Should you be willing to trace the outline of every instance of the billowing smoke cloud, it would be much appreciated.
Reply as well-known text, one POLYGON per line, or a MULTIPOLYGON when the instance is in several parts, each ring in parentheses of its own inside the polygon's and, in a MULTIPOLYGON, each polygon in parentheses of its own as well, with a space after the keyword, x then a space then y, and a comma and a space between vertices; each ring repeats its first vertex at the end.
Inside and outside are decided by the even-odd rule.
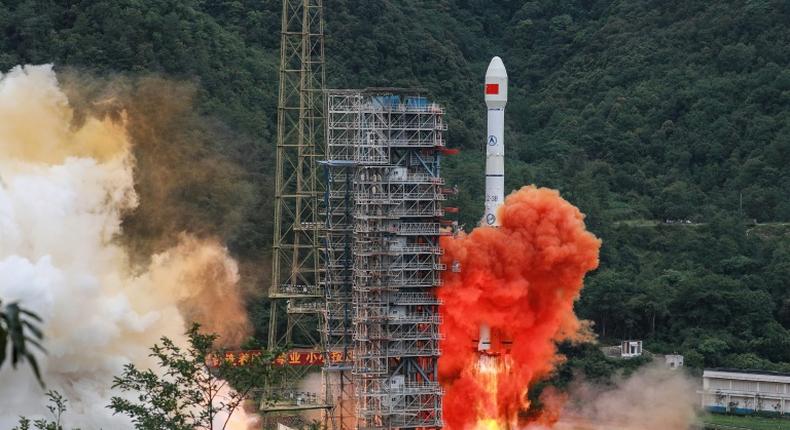
MULTIPOLYGON (((70 401, 66 425, 84 428, 126 429, 132 426, 123 416, 113 416, 106 406, 112 394, 112 379, 128 361, 144 367, 151 366, 147 349, 163 335, 182 343, 186 324, 193 319, 232 342, 240 340, 248 328, 237 286, 238 277, 236 264, 219 243, 182 235, 171 248, 152 257, 147 268, 132 268, 127 251, 118 244, 122 216, 140 204, 134 188, 134 160, 123 117, 113 119, 89 117, 76 122, 66 96, 60 91, 52 66, 18 67, 0 77, 0 296, 38 313, 44 320, 47 355, 40 357, 46 388, 60 390, 70 401)), ((43 393, 30 372, 24 367, 14 372, 7 368, 0 370, 0 428, 11 428, 19 415, 37 416, 43 413, 43 393)))
POLYGON ((228 257, 227 252, 218 242, 210 240, 198 240, 191 236, 182 234, 177 245, 164 253, 154 255, 149 270, 138 278, 142 291, 152 285, 155 289, 149 297, 153 303, 177 303, 182 317, 187 321, 200 321, 204 331, 220 335, 219 341, 226 345, 238 345, 246 339, 250 329, 243 303, 236 287, 239 278, 236 262, 228 257))
POLYGON ((530 407, 526 394, 531 385, 549 375, 561 358, 557 356, 555 341, 577 338, 581 327, 573 311, 573 303, 582 288, 585 273, 597 267, 600 241, 585 229, 582 214, 555 191, 543 188, 525 187, 507 197, 499 212, 501 228, 479 227, 469 234, 444 240, 441 245, 446 249, 444 263, 460 265, 460 272, 445 272, 445 284, 438 293, 442 300, 443 330, 442 355, 439 361, 440 379, 446 389, 444 400, 444 419, 449 430, 464 430, 472 428, 524 428, 528 422, 552 422, 556 416, 527 416, 524 412, 530 407), (494 350, 510 349, 510 353, 499 357, 494 367, 482 368, 475 349, 481 323, 490 326, 494 350), (505 340, 513 341, 511 347, 506 346, 505 340))
MULTIPOLYGON (((580 428, 586 429, 629 430, 688 430, 697 419, 698 408, 696 395, 697 387, 683 371, 669 369, 654 363, 625 378, 617 378, 611 386, 597 386, 577 379, 567 394, 568 401, 562 414, 563 418, 556 426, 557 430, 580 428)), ((533 427, 529 430, 538 430, 542 427, 533 427)))

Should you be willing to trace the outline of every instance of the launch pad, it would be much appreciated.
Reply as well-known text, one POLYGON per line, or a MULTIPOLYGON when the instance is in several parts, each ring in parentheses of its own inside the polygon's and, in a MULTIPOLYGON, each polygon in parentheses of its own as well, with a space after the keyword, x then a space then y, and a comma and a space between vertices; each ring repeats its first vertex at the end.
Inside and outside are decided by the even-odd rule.
MULTIPOLYGON (((298 397, 261 408, 269 417, 300 410, 325 411, 323 425, 329 429, 387 430, 392 429, 438 429, 443 427, 442 404, 443 390, 438 381, 438 366, 441 319, 436 289, 443 284, 440 237, 452 233, 451 223, 445 220, 443 203, 452 190, 446 187, 441 175, 442 156, 454 152, 446 148, 444 108, 428 100, 422 90, 387 88, 359 90, 325 90, 323 0, 283 0, 277 135, 274 230, 270 318, 268 348, 310 348, 324 356, 322 371, 323 389, 317 402, 300 402, 298 397), (285 313, 286 324, 277 320, 285 313), (314 336, 316 322, 320 336, 314 336)), ((503 200, 504 111, 507 95, 507 77, 503 67, 490 69, 486 79, 486 101, 489 106, 489 126, 498 124, 488 148, 486 213, 491 225, 498 225, 495 212, 503 200)), ((299 391, 299 381, 316 367, 287 368, 289 386, 268 388, 284 392, 299 391)))

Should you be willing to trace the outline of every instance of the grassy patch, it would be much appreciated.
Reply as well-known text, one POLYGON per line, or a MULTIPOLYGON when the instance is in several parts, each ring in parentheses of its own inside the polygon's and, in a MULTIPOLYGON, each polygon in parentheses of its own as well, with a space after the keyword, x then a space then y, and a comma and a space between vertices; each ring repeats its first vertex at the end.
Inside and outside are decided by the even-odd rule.
POLYGON ((729 429, 768 430, 790 430, 790 420, 786 419, 776 419, 757 417, 748 417, 724 415, 719 415, 716 414, 705 417, 704 423, 709 425, 711 429, 720 429, 724 430, 729 429))

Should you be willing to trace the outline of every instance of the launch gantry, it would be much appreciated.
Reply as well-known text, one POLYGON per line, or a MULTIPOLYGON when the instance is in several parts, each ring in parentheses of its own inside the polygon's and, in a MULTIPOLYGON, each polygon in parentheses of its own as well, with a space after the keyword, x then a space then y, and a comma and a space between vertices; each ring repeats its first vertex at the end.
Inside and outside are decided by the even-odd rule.
POLYGON ((302 401, 304 396, 295 394, 302 379, 316 367, 288 367, 284 385, 266 387, 282 399, 277 405, 261 405, 274 423, 293 417, 275 414, 310 409, 327 409, 326 427, 332 430, 414 428, 442 428, 441 404, 442 392, 438 382, 437 369, 440 318, 434 289, 441 285, 442 253, 438 237, 449 233, 442 225, 445 190, 440 170, 446 128, 443 109, 424 98, 420 91, 387 89, 325 91, 323 0, 283 0, 278 103, 274 227, 270 318, 268 348, 303 347, 323 354, 324 393, 313 401, 302 401), (314 337, 316 324, 321 338, 314 337))
POLYGON ((446 269, 440 260, 443 251, 439 244, 439 236, 449 233, 441 224, 445 191, 440 169, 446 126, 443 120, 444 110, 415 91, 387 89, 333 90, 327 94, 326 224, 326 297, 323 328, 324 344, 342 360, 328 365, 331 403, 335 405, 331 426, 337 428, 350 419, 359 430, 442 427, 441 404, 442 392, 437 375, 440 333, 439 302, 433 291, 441 284, 441 271, 446 269))

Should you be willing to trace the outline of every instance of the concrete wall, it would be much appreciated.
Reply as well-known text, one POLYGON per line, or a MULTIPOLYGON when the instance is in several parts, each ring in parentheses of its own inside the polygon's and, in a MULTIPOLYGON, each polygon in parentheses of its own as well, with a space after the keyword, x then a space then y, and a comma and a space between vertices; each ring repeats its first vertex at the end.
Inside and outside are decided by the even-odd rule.
POLYGON ((700 394, 703 407, 713 412, 724 412, 750 414, 757 411, 784 415, 790 413, 790 375, 749 373, 741 372, 710 370, 705 370, 703 376, 703 388, 700 394))

